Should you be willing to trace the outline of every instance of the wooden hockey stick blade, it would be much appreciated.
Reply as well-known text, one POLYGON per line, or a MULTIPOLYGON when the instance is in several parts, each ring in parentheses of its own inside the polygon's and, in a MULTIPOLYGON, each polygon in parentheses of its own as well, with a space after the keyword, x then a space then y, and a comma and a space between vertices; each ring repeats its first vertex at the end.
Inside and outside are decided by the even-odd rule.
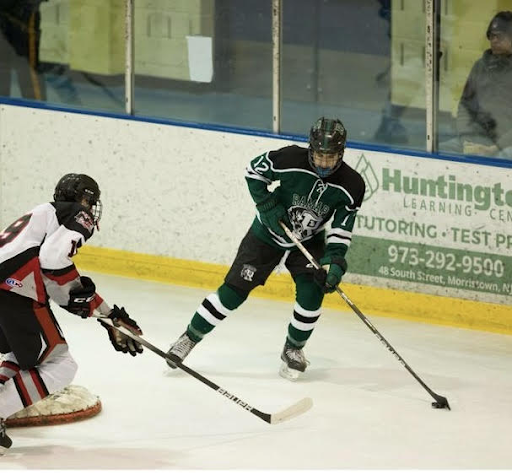
POLYGON ((277 424, 289 420, 302 414, 306 412, 313 407, 313 401, 310 397, 306 397, 296 403, 288 408, 276 413, 270 415, 270 424, 277 424))
POLYGON ((122 322, 119 322, 119 326, 114 324, 111 319, 96 313, 95 317, 116 329, 127 336, 140 343, 140 344, 167 361, 169 361, 178 368, 185 372, 236 404, 269 424, 277 424, 289 420, 302 414, 307 411, 312 407, 313 403, 311 398, 304 398, 291 406, 277 413, 272 414, 263 412, 251 406, 247 403, 194 370, 183 364, 181 361, 170 358, 164 351, 158 348, 138 335, 133 334, 127 327, 123 326, 122 322))

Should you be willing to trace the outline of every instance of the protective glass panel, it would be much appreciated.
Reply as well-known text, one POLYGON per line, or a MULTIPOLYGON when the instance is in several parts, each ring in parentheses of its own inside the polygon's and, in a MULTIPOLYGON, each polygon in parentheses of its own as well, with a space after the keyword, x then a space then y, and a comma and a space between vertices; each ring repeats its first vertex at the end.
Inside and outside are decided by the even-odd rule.
POLYGON ((155 1, 145 0, 135 0, 135 113, 172 119, 266 130, 272 130, 272 79, 271 0, 166 0, 155 1))
POLYGON ((39 100, 76 107, 86 107, 93 110, 124 112, 124 0, 1 0, 0 5, 0 95, 28 99, 39 100))
POLYGON ((425 150, 425 48, 425 14, 422 0, 284 0, 284 26, 282 131, 290 133, 306 134, 314 120, 322 115, 340 118, 347 128, 349 141, 390 145, 425 150))
POLYGON ((462 0, 451 0, 443 2, 441 20, 441 41, 444 47, 440 71, 439 136, 439 151, 443 153, 512 159, 512 12, 512 0, 490 0, 483 2, 469 2, 462 0), (492 20, 500 11, 498 18, 494 21, 488 39, 487 32, 492 20))

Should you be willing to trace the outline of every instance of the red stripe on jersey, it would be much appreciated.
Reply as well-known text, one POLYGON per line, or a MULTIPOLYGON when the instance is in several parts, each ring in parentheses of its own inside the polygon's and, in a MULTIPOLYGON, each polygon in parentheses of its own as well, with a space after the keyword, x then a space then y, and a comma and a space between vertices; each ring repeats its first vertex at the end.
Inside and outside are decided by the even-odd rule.
POLYGON ((39 358, 38 363, 43 362, 48 355, 58 344, 66 344, 65 340, 62 336, 56 323, 52 315, 47 307, 34 302, 33 305, 34 312, 41 328, 43 335, 43 337, 48 346, 39 358))
POLYGON ((21 374, 18 373, 14 378, 14 381, 17 388, 18 389, 18 393, 22 402, 25 408, 33 404, 29 394, 23 381, 21 374))
MULTIPOLYGON (((37 299, 38 302, 43 303, 46 301, 46 293, 43 281, 42 279, 40 266, 38 257, 34 257, 21 267, 14 272, 10 277, 14 279, 19 281, 23 281, 28 275, 33 274, 36 289, 37 299)), ((14 288, 7 286, 4 281, 0 287, 2 289, 11 291, 14 288)))
POLYGON ((35 369, 32 369, 28 372, 30 372, 32 379, 37 390, 41 398, 42 399, 46 397, 49 393, 40 376, 39 372, 35 369))
POLYGON ((2 364, 1 362, 0 367, 5 367, 13 371, 18 372, 20 371, 20 369, 19 365, 9 361, 2 361, 2 364))
POLYGON ((46 277, 61 286, 66 284, 74 280, 80 276, 75 266, 73 265, 67 273, 61 275, 57 275, 45 269, 43 272, 46 277))
POLYGON ((6 382, 9 378, 7 376, 1 375, 0 376, 0 383, 2 383, 2 384, 6 382))

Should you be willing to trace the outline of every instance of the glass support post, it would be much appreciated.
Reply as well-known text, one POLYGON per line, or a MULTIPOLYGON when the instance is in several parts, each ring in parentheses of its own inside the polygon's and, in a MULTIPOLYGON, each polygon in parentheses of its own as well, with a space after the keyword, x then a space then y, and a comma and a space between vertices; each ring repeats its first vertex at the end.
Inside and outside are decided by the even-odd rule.
POLYGON ((440 43, 440 7, 439 0, 425 0, 425 18, 426 22, 425 53, 425 57, 426 117, 426 151, 430 153, 436 153, 438 148, 437 139, 437 117, 439 101, 439 61, 440 51, 439 47, 440 43))
POLYGON ((125 0, 125 112, 130 115, 133 115, 134 82, 134 4, 134 0, 125 0))
POLYGON ((281 113, 281 65, 282 43, 282 0, 272 0, 272 108, 273 114, 272 125, 274 133, 280 133, 281 113))

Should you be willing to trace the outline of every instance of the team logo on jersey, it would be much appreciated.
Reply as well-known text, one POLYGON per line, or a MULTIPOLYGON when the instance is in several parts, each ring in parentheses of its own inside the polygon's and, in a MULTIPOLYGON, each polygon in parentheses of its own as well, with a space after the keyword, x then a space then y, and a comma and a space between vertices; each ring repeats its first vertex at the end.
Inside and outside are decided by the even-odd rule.
POLYGON ((11 287, 15 287, 19 288, 23 287, 23 283, 18 280, 13 278, 9 278, 5 280, 6 285, 10 286, 11 287))
POLYGON ((92 231, 94 227, 94 222, 90 215, 84 211, 80 211, 75 217, 76 222, 83 226, 87 231, 92 232, 92 231))
POLYGON ((294 234, 301 240, 311 237, 320 226, 322 223, 322 218, 312 210, 297 206, 290 208, 288 213, 290 218, 294 234))
POLYGON ((247 281, 252 282, 254 276, 257 269, 253 266, 246 264, 244 264, 240 274, 243 279, 247 281))

